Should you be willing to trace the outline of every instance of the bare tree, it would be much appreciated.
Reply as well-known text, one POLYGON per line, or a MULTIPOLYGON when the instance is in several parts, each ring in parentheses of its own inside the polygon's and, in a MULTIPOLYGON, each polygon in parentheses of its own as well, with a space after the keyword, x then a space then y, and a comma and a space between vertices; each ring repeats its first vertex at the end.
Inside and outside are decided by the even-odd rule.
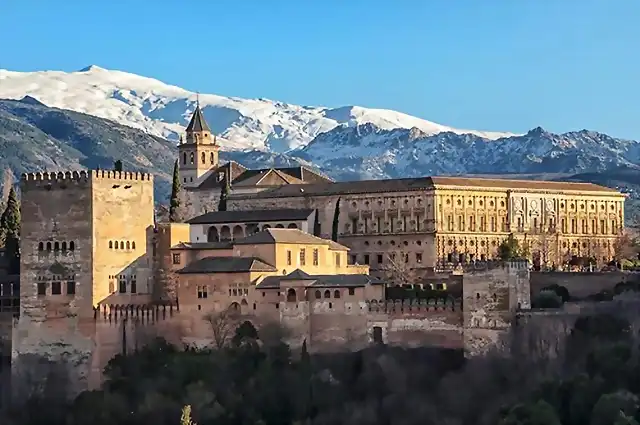
POLYGON ((213 339, 215 344, 218 349, 223 348, 231 339, 239 323, 239 312, 235 309, 230 307, 226 309, 218 312, 213 312, 209 313, 205 316, 205 320, 210 323, 213 339))
POLYGON ((2 203, 4 204, 8 198, 10 190, 13 186, 14 180, 13 174, 10 168, 5 168, 3 172, 2 187, 2 203))
POLYGON ((559 261, 557 251, 557 238, 554 232, 550 229, 542 227, 541 229, 538 229, 530 242, 533 256, 537 256, 540 264, 540 268, 546 268, 552 263, 556 263, 559 261))
POLYGON ((614 258, 618 261, 631 258, 636 258, 638 254, 638 248, 636 242, 627 231, 622 231, 616 238, 614 242, 613 248, 614 252, 614 258))
POLYGON ((292 336, 291 331, 280 323, 273 321, 267 321, 259 325, 258 333, 260 341, 267 347, 276 345, 282 342, 287 342, 292 336))
POLYGON ((414 284, 419 280, 418 276, 414 269, 410 266, 408 253, 400 251, 393 251, 388 253, 387 254, 385 260, 381 268, 385 279, 390 283, 397 285, 408 284, 414 284))

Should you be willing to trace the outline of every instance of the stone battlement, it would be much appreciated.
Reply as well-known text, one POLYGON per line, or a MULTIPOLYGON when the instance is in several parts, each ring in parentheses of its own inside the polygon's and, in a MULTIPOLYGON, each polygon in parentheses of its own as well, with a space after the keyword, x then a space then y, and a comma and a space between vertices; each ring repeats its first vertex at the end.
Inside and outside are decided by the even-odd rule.
POLYGON ((112 323, 128 319, 138 320, 143 323, 148 322, 153 322, 161 320, 165 320, 171 317, 179 311, 179 303, 165 303, 163 304, 137 304, 115 305, 102 305, 94 308, 94 320, 99 321, 106 321, 112 323))
POLYGON ((462 312, 462 304, 459 300, 449 299, 423 299, 419 300, 416 299, 412 300, 389 300, 380 302, 375 300, 367 302, 369 311, 379 313, 393 313, 395 314, 402 313, 410 314, 449 311, 462 312))
POLYGON ((72 183, 88 183, 89 179, 98 180, 133 181, 153 181, 153 175, 149 173, 123 171, 103 170, 81 170, 79 171, 41 172, 23 173, 21 176, 21 182, 23 186, 29 186, 33 184, 38 187, 41 183, 53 185, 56 184, 60 185, 72 183))

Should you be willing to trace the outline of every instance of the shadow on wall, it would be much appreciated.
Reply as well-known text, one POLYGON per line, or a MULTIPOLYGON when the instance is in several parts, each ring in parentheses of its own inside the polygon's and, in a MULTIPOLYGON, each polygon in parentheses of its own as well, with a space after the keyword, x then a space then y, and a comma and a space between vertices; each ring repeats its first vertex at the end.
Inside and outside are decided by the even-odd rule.
POLYGON ((620 272, 530 272, 531 298, 535 298, 540 292, 551 286, 555 285, 565 287, 573 298, 585 299, 604 290, 611 291, 621 282, 636 282, 640 281, 640 274, 620 272))

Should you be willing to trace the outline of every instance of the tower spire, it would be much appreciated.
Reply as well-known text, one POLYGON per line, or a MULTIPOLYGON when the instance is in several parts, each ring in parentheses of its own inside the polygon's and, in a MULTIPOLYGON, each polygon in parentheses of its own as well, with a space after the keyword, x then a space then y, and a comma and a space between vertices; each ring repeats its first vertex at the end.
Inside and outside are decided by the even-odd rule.
POLYGON ((199 92, 197 92, 196 95, 196 102, 198 109, 200 105, 199 104, 199 92))

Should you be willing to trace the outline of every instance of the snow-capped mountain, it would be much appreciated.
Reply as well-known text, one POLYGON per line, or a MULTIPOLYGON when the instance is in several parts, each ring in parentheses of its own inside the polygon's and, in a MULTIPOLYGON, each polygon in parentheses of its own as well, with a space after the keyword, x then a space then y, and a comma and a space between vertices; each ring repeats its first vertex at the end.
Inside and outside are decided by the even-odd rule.
POLYGON ((152 79, 129 73, 91 66, 76 72, 47 71, 33 72, 14 72, 0 69, 0 98, 17 100, 29 96, 49 106, 83 113, 111 120, 120 124, 143 130, 152 135, 176 140, 183 131, 198 100, 208 122, 214 131, 225 140, 223 150, 258 150, 280 153, 304 147, 316 137, 337 127, 357 127, 368 124, 382 130, 417 129, 424 135, 433 135, 448 132, 461 135, 468 134, 490 139, 512 136, 511 134, 456 129, 390 110, 364 108, 357 106, 347 106, 335 108, 301 106, 265 99, 245 99, 207 94, 198 94, 152 79))
POLYGON ((326 170, 340 170, 341 178, 389 178, 452 174, 571 174, 609 170, 619 166, 630 166, 635 167, 640 165, 640 142, 614 138, 604 134, 585 130, 560 134, 550 133, 539 127, 519 136, 505 137, 493 140, 470 134, 457 134, 450 132, 429 135, 416 128, 386 130, 370 124, 353 127, 339 127, 318 136, 304 148, 289 152, 290 156, 299 158, 326 170))

